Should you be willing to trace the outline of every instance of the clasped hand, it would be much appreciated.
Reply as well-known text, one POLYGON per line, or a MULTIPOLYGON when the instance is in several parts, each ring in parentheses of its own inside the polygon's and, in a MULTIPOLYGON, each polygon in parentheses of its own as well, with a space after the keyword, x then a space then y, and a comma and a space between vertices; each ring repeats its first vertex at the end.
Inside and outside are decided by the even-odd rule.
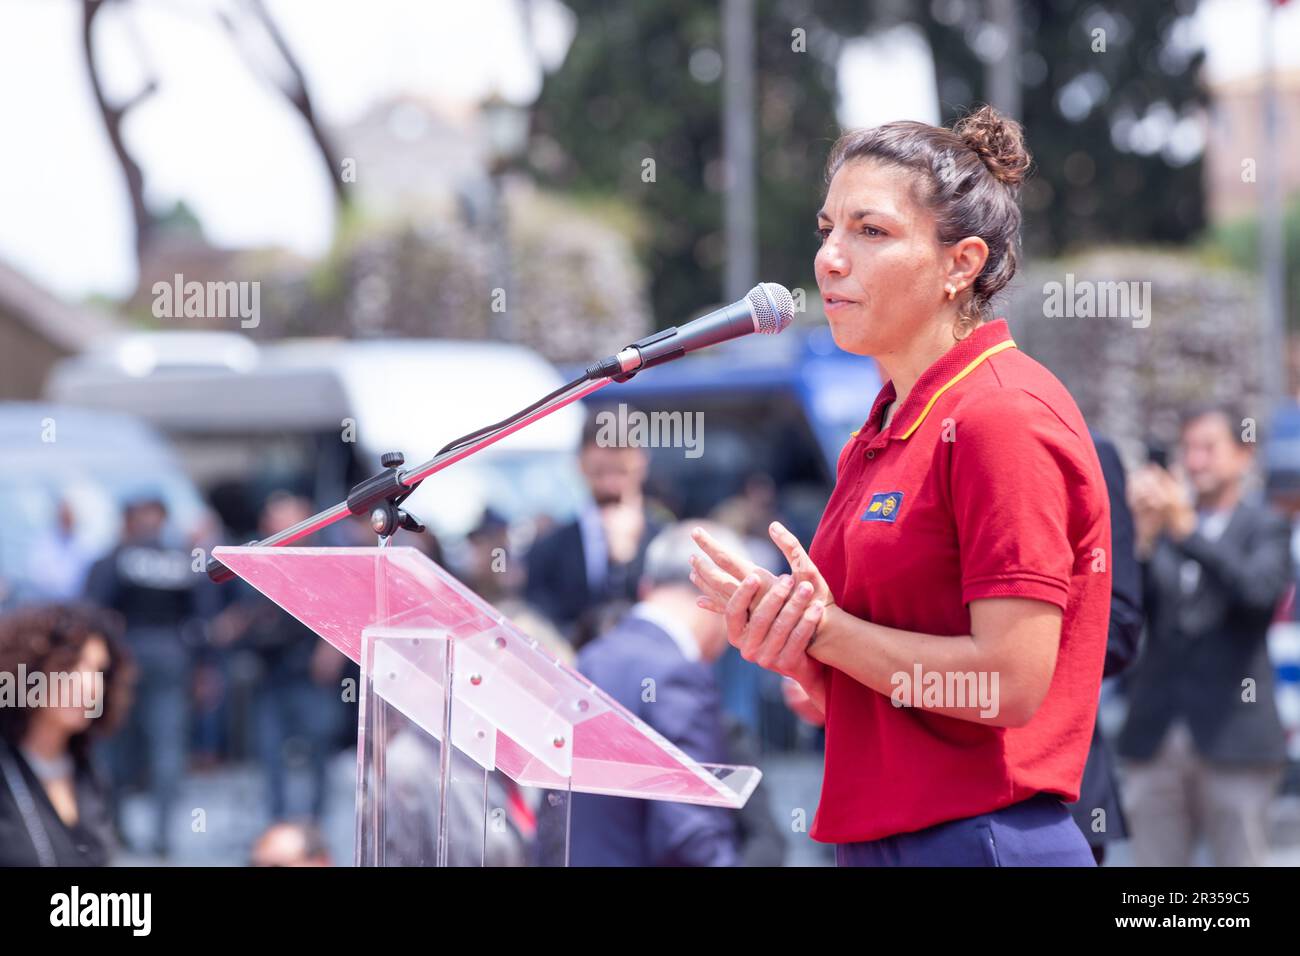
POLYGON ((795 680, 810 692, 821 681, 823 666, 807 654, 829 607, 834 604, 829 587, 795 536, 777 521, 768 528, 773 541, 786 557, 791 573, 778 576, 723 548, 704 529, 696 528, 692 536, 708 558, 693 555, 691 581, 701 592, 699 607, 724 615, 729 642, 748 660, 795 680))

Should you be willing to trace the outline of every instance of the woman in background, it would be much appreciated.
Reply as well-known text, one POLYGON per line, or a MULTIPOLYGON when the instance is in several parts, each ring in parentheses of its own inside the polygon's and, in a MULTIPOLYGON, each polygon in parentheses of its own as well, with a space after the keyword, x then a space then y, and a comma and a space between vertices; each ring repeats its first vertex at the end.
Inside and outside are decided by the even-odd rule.
POLYGON ((0 866, 101 866, 109 863, 115 844, 106 787, 92 768, 89 751, 92 736, 111 731, 125 708, 125 663, 114 615, 84 606, 42 605, 21 608, 0 617, 0 683, 0 723, 0 866))

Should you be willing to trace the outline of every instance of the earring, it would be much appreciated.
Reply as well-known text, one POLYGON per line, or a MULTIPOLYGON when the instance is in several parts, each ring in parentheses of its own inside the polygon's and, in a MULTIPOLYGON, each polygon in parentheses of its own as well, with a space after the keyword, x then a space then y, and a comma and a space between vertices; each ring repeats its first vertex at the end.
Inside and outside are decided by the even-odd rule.
POLYGON ((952 284, 949 284, 944 287, 947 293, 947 298, 950 302, 955 298, 956 290, 952 284))

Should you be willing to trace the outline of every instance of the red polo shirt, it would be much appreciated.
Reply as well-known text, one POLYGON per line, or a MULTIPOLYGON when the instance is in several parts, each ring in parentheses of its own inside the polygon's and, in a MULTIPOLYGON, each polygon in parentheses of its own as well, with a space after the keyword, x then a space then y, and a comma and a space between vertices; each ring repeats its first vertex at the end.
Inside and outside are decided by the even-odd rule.
POLYGON ((896 395, 886 382, 864 426, 840 453, 836 486, 809 551, 841 609, 883 626, 934 635, 970 635, 969 601, 1013 596, 1047 602, 1064 610, 1056 668, 1045 700, 1023 728, 1000 728, 901 705, 836 670, 828 670, 825 776, 812 838, 831 843, 872 840, 998 809, 1046 790, 1076 801, 1096 715, 1108 625, 1111 583, 1109 506, 1102 471, 1084 420, 1068 392, 1051 373, 1016 348, 1004 320, 995 320, 976 329, 923 373, 887 428, 880 428, 883 409, 896 395))

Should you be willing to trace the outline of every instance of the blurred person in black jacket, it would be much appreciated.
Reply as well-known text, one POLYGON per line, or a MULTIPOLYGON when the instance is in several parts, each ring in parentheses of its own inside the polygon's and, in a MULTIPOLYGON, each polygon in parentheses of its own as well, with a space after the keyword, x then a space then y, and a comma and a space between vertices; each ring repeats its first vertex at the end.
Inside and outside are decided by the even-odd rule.
POLYGON ((592 498, 575 520, 557 528, 535 542, 527 556, 526 600, 543 613, 577 646, 594 632, 590 618, 605 602, 635 601, 647 545, 662 525, 648 508, 643 492, 648 464, 646 450, 617 433, 609 424, 618 420, 617 413, 606 408, 592 411, 584 429, 578 461, 592 498))
POLYGON ((117 636, 117 624, 112 615, 94 608, 63 605, 32 605, 0 617, 0 866, 102 866, 108 864, 116 847, 107 785, 92 766, 89 738, 112 732, 128 703, 129 666, 117 636), (38 684, 32 677, 43 674, 44 700, 27 699, 38 684), (11 693, 24 694, 24 700, 10 699, 11 693))
POLYGON ((1139 557, 1143 559, 1144 602, 1148 621, 1145 643, 1127 681, 1128 713, 1117 747, 1125 762, 1126 805, 1137 865, 1188 865, 1199 838, 1207 839, 1216 865, 1261 865, 1267 859, 1266 812, 1280 778, 1285 754, 1283 732, 1275 705, 1273 671, 1265 640, 1275 610, 1291 579, 1290 528, 1285 518, 1244 494, 1253 459, 1253 443, 1243 440, 1244 419, 1227 408, 1196 409, 1183 420, 1179 458, 1191 489, 1160 466, 1151 463, 1134 475, 1130 487, 1139 557))
POLYGON ((95 563, 88 574, 86 599, 121 614, 125 622, 124 641, 139 671, 134 703, 122 732, 107 743, 114 790, 119 813, 123 791, 139 782, 142 770, 146 771, 156 810, 153 852, 165 857, 169 852, 167 825, 186 768, 190 683, 195 650, 202 642, 196 596, 200 574, 193 569, 190 551, 166 536, 167 509, 160 497, 146 496, 130 502, 125 509, 122 541, 107 555, 95 563))
MULTIPOLYGON (((1108 635, 1104 662, 1103 679, 1112 677, 1127 669, 1136 656, 1142 627, 1141 570, 1136 557, 1133 518, 1127 502, 1125 472, 1116 448, 1111 442, 1093 435, 1108 492, 1111 518, 1111 558, 1112 588, 1108 635)), ((1106 843, 1126 839, 1128 832, 1111 752, 1098 721, 1094 725, 1093 737, 1080 788, 1080 799, 1071 806, 1072 815, 1088 841, 1098 865, 1104 861, 1106 843)))
MULTIPOLYGON (((239 598, 213 622, 214 637, 222 645, 235 645, 256 657, 261 671, 253 704, 256 747, 267 783, 269 813, 274 820, 301 813, 319 821, 324 811, 326 767, 339 724, 346 714, 340 682, 347 659, 307 627, 248 585, 241 584, 239 598), (309 770, 310 788, 306 806, 290 806, 287 767, 300 756, 309 770)), ((308 500, 282 490, 268 495, 259 523, 259 539, 267 538, 310 517, 314 510, 308 500)))

